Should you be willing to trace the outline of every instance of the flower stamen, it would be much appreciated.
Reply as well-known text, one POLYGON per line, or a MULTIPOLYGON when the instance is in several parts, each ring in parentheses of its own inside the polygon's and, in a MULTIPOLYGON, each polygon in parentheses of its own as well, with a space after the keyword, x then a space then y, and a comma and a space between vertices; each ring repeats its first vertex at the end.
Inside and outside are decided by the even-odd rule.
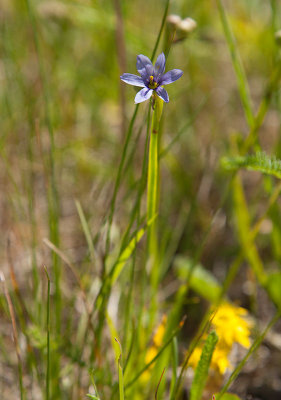
POLYGON ((158 87, 157 81, 156 83, 154 80, 154 76, 151 75, 149 78, 149 82, 148 86, 150 89, 154 89, 158 87))

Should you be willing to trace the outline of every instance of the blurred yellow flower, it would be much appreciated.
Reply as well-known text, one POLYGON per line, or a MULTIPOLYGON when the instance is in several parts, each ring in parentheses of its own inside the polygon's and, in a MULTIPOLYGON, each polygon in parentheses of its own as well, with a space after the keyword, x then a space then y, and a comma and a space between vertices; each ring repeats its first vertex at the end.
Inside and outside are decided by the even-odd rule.
POLYGON ((247 310, 241 307, 237 307, 229 303, 223 303, 219 308, 215 314, 213 319, 212 324, 216 331, 219 337, 221 342, 225 342, 225 345, 231 348, 234 342, 241 344, 243 347, 248 348, 250 345, 250 331, 251 325, 247 319, 244 319, 248 314, 247 310))
MULTIPOLYGON (((165 330, 166 328, 167 318, 166 314, 165 316, 164 314, 160 323, 157 327, 155 331, 154 335, 152 339, 152 344, 148 349, 145 356, 145 364, 148 364, 156 356, 163 341, 165 330)), ((150 367, 142 376, 142 380, 145 381, 149 380, 150 374, 150 367)))
MULTIPOLYGON (((219 339, 213 354, 210 368, 215 371, 219 372, 221 375, 225 373, 226 369, 232 367, 228 358, 234 343, 238 343, 247 349, 250 345, 251 324, 248 319, 248 313, 246 309, 235 306, 229 303, 223 303, 215 313, 212 322, 212 326, 215 330, 219 338, 219 339)), ((207 334, 205 334, 202 340, 192 353, 189 361, 189 365, 194 368, 197 366, 207 334)))

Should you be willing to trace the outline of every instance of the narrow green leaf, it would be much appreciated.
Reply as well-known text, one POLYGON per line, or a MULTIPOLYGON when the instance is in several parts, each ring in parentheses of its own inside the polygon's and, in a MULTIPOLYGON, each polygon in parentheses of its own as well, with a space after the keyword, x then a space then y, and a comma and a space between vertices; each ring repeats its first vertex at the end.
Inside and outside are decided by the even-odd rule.
POLYGON ((114 283, 119 276, 123 269, 126 263, 131 256, 138 242, 140 241, 144 234, 147 227, 152 222, 150 221, 145 228, 141 228, 131 240, 124 250, 123 250, 113 268, 114 268, 113 274, 112 277, 112 283, 114 283))
MULTIPOLYGON (((221 400, 240 400, 240 399, 236 394, 230 393, 225 393, 221 398, 221 400)), ((216 395, 215 398, 214 400, 216 400, 216 395)))
POLYGON ((47 329, 46 342, 47 340, 47 359, 46 378, 46 400, 49 400, 50 396, 50 360, 51 362, 50 353, 50 303, 50 290, 51 284, 47 268, 44 265, 44 268, 47 279, 48 284, 47 289, 47 308, 46 313, 47 317, 46 321, 47 329))
MULTIPOLYGON (((204 267, 199 264, 194 267, 192 273, 190 280, 190 287, 201 296, 211 302, 216 302, 220 295, 221 291, 221 287, 216 279, 211 272, 207 271, 204 267)), ((179 276, 185 281, 188 277, 192 267, 192 262, 189 258, 181 256, 177 256, 175 260, 175 265, 178 271, 179 276)))
POLYGON ((208 336, 204 345, 200 359, 195 371, 195 375, 191 386, 190 393, 190 400, 200 400, 208 377, 208 372, 212 357, 214 350, 218 340, 217 334, 213 330, 208 336))
POLYGON ((90 376, 91 382, 93 386, 95 394, 94 395, 90 394, 88 394, 86 395, 92 399, 96 400, 100 400, 99 394, 95 383, 94 374, 94 370, 91 370, 90 372, 90 376))
POLYGON ((86 219, 81 205, 79 201, 75 199, 75 203, 77 210, 81 223, 83 230, 88 246, 91 258, 91 260, 93 260, 95 255, 95 252, 91 235, 90 231, 89 226, 86 219))
POLYGON ((269 296, 278 308, 280 311, 281 309, 281 272, 275 272, 268 275, 266 280, 265 287, 267 291, 269 296))
POLYGON ((120 342, 115 338, 115 341, 118 343, 119 347, 118 365, 118 370, 119 388, 119 399, 121 400, 125 400, 124 389, 124 385, 123 370, 121 360, 122 362, 122 350, 120 342))
POLYGON ((118 367, 119 388, 119 398, 120 400, 124 400, 124 387, 123 370, 121 362, 122 356, 122 350, 121 345, 118 339, 117 338, 117 331, 112 320, 108 314, 106 315, 107 319, 108 325, 110 329, 111 338, 112 346, 113 347, 118 367))
POLYGON ((116 338, 118 337, 118 333, 113 321, 108 314, 107 312, 106 315, 106 319, 109 327, 111 339, 111 343, 113 348, 116 360, 117 361, 119 357, 120 353, 120 350, 118 345, 119 341, 118 343, 115 338, 116 338))
POLYGON ((240 96, 246 118, 249 126, 253 128, 254 122, 254 114, 252 108, 251 101, 248 84, 246 76, 242 62, 240 56, 235 38, 228 20, 224 6, 222 0, 216 0, 224 33, 229 50, 231 56, 232 62, 236 77, 240 96))
POLYGON ((172 393, 173 393, 177 378, 177 371, 179 366, 178 347, 178 342, 176 337, 174 337, 172 343, 172 355, 171 353, 172 359, 172 376, 170 388, 170 397, 168 398, 171 398, 172 393))

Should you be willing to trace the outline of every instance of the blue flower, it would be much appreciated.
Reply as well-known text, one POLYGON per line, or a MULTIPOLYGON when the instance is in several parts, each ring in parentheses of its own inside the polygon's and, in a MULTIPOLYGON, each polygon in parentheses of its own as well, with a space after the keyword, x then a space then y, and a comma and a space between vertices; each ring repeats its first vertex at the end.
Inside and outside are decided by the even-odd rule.
POLYGON ((136 75, 128 73, 124 73, 120 78, 124 82, 134 86, 141 87, 143 88, 136 94, 135 99, 135 104, 140 103, 150 98, 154 92, 163 100, 167 103, 169 102, 169 97, 167 91, 162 87, 179 79, 183 75, 183 71, 177 69, 173 69, 169 71, 164 74, 165 70, 165 66, 166 62, 164 53, 162 52, 158 57, 154 67, 149 58, 143 55, 138 55, 136 65, 137 69, 141 76, 136 75))

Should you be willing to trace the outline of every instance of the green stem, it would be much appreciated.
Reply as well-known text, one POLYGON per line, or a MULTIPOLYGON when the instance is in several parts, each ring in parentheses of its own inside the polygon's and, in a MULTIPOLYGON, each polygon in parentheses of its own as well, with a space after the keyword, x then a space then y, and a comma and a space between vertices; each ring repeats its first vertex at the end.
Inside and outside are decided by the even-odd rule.
MULTIPOLYGON (((106 240, 105 259, 109 253, 110 241, 110 235, 115 208, 118 190, 120 185, 126 156, 127 154, 128 145, 130 141, 133 131, 134 123, 139 109, 139 105, 137 105, 134 112, 133 116, 132 116, 125 140, 125 143, 123 149, 121 160, 118 168, 113 195, 111 203, 111 207, 108 220, 108 227, 107 231, 106 240)), ((161 25, 151 57, 151 61, 153 62, 158 48, 165 24, 169 8, 170 0, 166 0, 166 4, 161 22, 161 25)))
POLYGON ((44 267, 44 268, 48 283, 47 290, 47 317, 46 321, 47 327, 47 359, 46 378, 46 400, 49 400, 50 396, 50 284, 50 280, 48 272, 46 267, 44 267))
POLYGON ((152 299, 154 298, 157 290, 159 274, 158 267, 158 251, 157 228, 157 218, 155 218, 158 212, 158 200, 159 180, 158 151, 159 129, 163 106, 163 101, 157 96, 155 96, 154 108, 152 118, 151 131, 149 149, 148 169, 147 190, 147 221, 154 220, 148 228, 148 252, 149 260, 151 263, 151 283, 153 292, 152 299))

